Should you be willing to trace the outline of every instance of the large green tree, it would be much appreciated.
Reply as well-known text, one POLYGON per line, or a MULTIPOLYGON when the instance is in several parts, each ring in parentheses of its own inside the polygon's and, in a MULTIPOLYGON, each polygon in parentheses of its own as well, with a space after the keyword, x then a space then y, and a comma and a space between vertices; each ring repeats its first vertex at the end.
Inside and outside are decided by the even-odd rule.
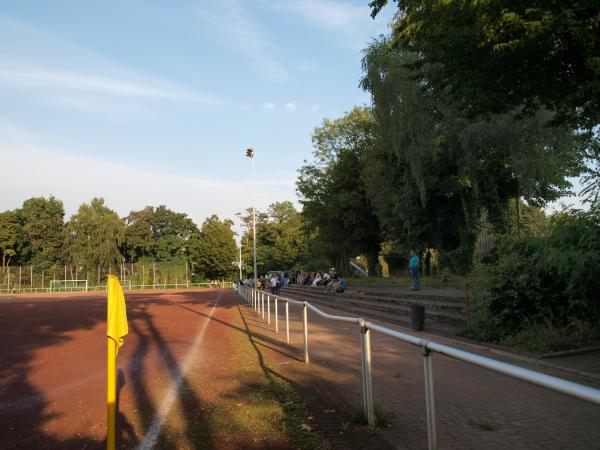
POLYGON ((237 252, 233 232, 231 228, 233 222, 227 219, 222 221, 215 214, 204 221, 200 231, 199 239, 192 248, 193 264, 194 269, 200 272, 208 279, 227 279, 232 277, 236 271, 235 265, 237 252))
POLYGON ((125 224, 114 211, 105 206, 103 198, 95 198, 88 204, 83 204, 79 207, 78 212, 71 217, 66 227, 66 243, 68 248, 69 260, 73 263, 93 270, 97 266, 114 270, 122 263, 123 259, 120 248, 125 238, 125 224))
POLYGON ((125 218, 126 227, 125 236, 124 252, 129 262, 137 262, 140 258, 149 257, 154 257, 155 247, 155 243, 153 233, 154 207, 148 206, 139 211, 131 211, 129 215, 125 218))
POLYGON ((341 118, 333 120, 325 119, 321 127, 316 128, 313 137, 313 161, 306 164, 299 170, 297 186, 303 208, 303 214, 309 227, 318 232, 319 242, 325 253, 338 269, 345 271, 351 258, 360 254, 366 254, 369 267, 369 274, 375 275, 380 247, 379 223, 367 195, 363 171, 366 155, 372 151, 377 142, 376 125, 370 109, 357 107, 341 118))
POLYGON ((155 246, 155 258, 159 261, 167 261, 179 258, 185 258, 188 252, 189 241, 197 235, 199 231, 195 223, 184 213, 177 213, 169 209, 164 204, 156 208, 152 221, 152 233, 155 246))
POLYGON ((12 211, 6 211, 1 213, 0 214, 0 250, 2 254, 2 272, 4 273, 6 266, 10 264, 11 258, 16 254, 18 241, 19 229, 20 226, 16 214, 12 211))
POLYGON ((411 65, 418 57, 395 48, 384 38, 367 48, 363 62, 365 76, 361 85, 372 94, 374 115, 378 126, 379 145, 373 146, 365 161, 366 184, 369 197, 388 238, 418 247, 431 247, 460 253, 463 266, 469 262, 479 219, 483 211, 496 226, 506 226, 508 199, 521 197, 530 203, 539 205, 564 195, 571 186, 566 177, 578 175, 582 169, 585 142, 580 142, 581 137, 567 127, 547 126, 552 114, 545 111, 523 116, 520 108, 507 113, 474 118, 466 116, 443 91, 423 81, 423 71, 416 77, 411 65))
MULTIPOLYGON (((394 46, 421 56, 411 63, 413 67, 437 66, 436 75, 428 79, 439 89, 446 89, 466 113, 505 113, 524 106, 527 111, 536 111, 543 108, 559 113, 554 118, 561 122, 574 123, 590 130, 600 122, 600 3, 596 0, 539 0, 534 2, 505 0, 476 1, 472 0, 395 0, 399 9, 393 27, 394 46)), ((387 4, 389 0, 375 0, 370 3, 373 17, 387 4)))
POLYGON ((24 264, 30 264, 43 269, 47 269, 53 265, 58 263, 63 259, 64 229, 64 208, 62 202, 51 195, 49 198, 39 197, 31 198, 25 201, 21 209, 16 212, 22 226, 22 246, 20 262, 24 264))
MULTIPOLYGON (((286 270, 295 269, 301 266, 308 256, 307 241, 307 235, 303 225, 302 217, 290 201, 272 203, 265 214, 257 210, 257 266, 259 274, 271 270, 286 270)), ((253 256, 252 210, 248 208, 244 214, 239 214, 246 230, 242 238, 243 259, 246 263, 244 270, 250 274, 253 270, 252 266, 253 256)))

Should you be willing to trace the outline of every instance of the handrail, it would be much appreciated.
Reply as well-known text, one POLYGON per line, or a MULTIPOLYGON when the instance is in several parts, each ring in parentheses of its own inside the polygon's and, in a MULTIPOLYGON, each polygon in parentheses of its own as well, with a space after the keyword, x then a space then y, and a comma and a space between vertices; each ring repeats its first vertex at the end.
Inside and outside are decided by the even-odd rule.
MULTIPOLYGON (((429 449, 436 449, 437 445, 431 352, 435 352, 461 361, 499 373, 598 405, 600 405, 600 390, 595 388, 583 385, 528 369, 462 350, 430 340, 388 328, 357 317, 341 316, 329 314, 312 305, 307 301, 299 301, 268 293, 267 298, 268 320, 270 324, 270 297, 275 299, 275 311, 276 333, 278 329, 277 301, 286 301, 286 322, 287 340, 289 344, 289 322, 288 303, 303 305, 303 321, 305 362, 309 363, 308 348, 308 330, 307 309, 312 310, 320 316, 330 320, 359 324, 361 332, 361 354, 364 408, 370 426, 374 427, 374 410, 371 377, 371 353, 369 333, 372 330, 421 348, 424 359, 424 368, 428 437, 429 449)), ((264 299, 265 293, 259 290, 238 285, 237 290, 258 312, 262 308, 262 316, 264 319, 264 299)))

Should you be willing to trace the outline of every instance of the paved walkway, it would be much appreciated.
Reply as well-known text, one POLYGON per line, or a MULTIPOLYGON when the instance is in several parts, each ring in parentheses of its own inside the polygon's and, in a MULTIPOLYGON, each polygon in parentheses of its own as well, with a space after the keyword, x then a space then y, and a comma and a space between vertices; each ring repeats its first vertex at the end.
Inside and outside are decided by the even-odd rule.
MULTIPOLYGON (((382 448, 419 449, 427 447, 422 358, 418 349, 388 337, 373 333, 372 340, 374 397, 377 405, 396 414, 391 427, 371 434, 371 443, 366 443, 342 436, 336 439, 337 429, 344 432, 347 428, 342 408, 362 406, 359 351, 360 347, 358 326, 330 321, 309 312, 309 343, 311 364, 307 366, 298 360, 302 353, 302 330, 300 306, 290 305, 292 351, 285 345, 273 344, 272 339, 285 340, 284 321, 280 321, 280 333, 276 336, 273 325, 269 325, 248 306, 241 307, 246 321, 255 335, 262 335, 269 344, 262 349, 278 360, 281 373, 293 381, 301 391, 317 393, 317 397, 307 401, 318 420, 324 422, 335 448, 377 447, 382 448)), ((433 355, 434 379, 439 448, 447 449, 600 449, 600 407, 439 355, 433 355)), ((530 361, 515 360, 509 355, 497 355, 462 344, 455 344, 468 350, 585 384, 595 386, 590 380, 556 370, 538 366, 530 361)), ((333 314, 341 314, 335 310, 329 310, 333 314)))

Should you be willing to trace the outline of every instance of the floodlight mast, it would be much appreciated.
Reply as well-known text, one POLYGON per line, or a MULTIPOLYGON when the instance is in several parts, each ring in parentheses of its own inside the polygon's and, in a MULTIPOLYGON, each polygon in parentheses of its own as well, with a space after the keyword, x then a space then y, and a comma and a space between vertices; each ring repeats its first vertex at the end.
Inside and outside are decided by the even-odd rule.
POLYGON ((256 219, 255 196, 255 178, 254 155, 254 149, 249 147, 246 151, 246 156, 251 159, 252 177, 252 199, 253 221, 253 258, 254 280, 254 285, 255 289, 258 285, 257 282, 257 273, 256 250, 256 219))

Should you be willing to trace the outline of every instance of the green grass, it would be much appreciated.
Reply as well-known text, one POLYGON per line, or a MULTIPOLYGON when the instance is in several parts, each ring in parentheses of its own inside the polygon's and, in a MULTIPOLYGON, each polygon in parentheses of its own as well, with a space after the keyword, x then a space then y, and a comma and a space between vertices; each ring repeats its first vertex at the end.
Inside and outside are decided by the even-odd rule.
MULTIPOLYGON (((388 427, 392 425, 392 423, 396 416, 395 412, 382 407, 376 404, 374 408, 375 422, 375 427, 380 428, 388 427)), ((350 411, 349 420, 350 422, 357 425, 367 425, 368 421, 363 408, 354 408, 350 411)))

